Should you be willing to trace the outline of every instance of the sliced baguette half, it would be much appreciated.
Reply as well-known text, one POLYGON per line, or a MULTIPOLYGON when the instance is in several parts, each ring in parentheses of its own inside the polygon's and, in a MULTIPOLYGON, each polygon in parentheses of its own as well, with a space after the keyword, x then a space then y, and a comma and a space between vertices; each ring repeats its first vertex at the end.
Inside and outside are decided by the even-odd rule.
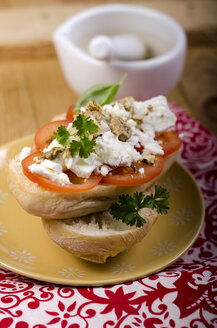
POLYGON ((147 183, 137 186, 130 187, 110 185, 100 184, 90 190, 83 192, 72 193, 51 191, 40 186, 38 184, 31 181, 23 174, 22 167, 19 161, 19 157, 17 156, 10 161, 8 169, 8 183, 10 191, 23 208, 29 213, 36 216, 52 219, 64 219, 83 216, 93 213, 105 211, 110 207, 111 203, 117 200, 120 194, 129 194, 131 195, 136 192, 143 192, 146 190, 167 171, 176 159, 178 152, 175 152, 165 160, 164 168, 159 176, 147 183))
POLYGON ((76 256, 89 261, 97 263, 104 263, 108 257, 114 257, 119 253, 131 247, 142 240, 150 230, 157 218, 157 214, 155 210, 147 209, 141 209, 140 214, 147 222, 140 228, 128 226, 124 222, 115 220, 108 211, 92 214, 82 217, 63 220, 58 220, 42 219, 43 225, 49 237, 60 246, 76 256))

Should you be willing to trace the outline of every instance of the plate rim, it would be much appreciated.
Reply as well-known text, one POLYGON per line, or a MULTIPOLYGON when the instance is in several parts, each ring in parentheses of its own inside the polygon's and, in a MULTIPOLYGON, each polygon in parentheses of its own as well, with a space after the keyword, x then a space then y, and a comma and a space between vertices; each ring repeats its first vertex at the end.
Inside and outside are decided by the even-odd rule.
MULTIPOLYGON (((170 261, 166 262, 163 266, 159 264, 147 273, 140 272, 135 274, 134 275, 132 271, 129 278, 129 275, 117 277, 105 279, 103 281, 91 280, 80 280, 64 278, 52 277, 48 276, 44 274, 36 274, 31 270, 25 271, 27 270, 20 269, 15 266, 6 263, 0 259, 0 266, 15 273, 34 280, 49 283, 60 285, 70 286, 77 287, 98 287, 116 285, 139 280, 150 276, 163 270, 171 265, 175 262, 187 252, 192 246, 195 242, 199 235, 203 226, 205 217, 205 204, 202 191, 195 178, 191 172, 181 163, 177 160, 175 163, 182 168, 182 169, 188 176, 192 181, 198 192, 199 197, 202 210, 200 217, 200 223, 193 237, 186 247, 170 261)), ((31 134, 16 139, 5 144, 0 146, 0 150, 3 148, 9 147, 15 143, 23 142, 23 140, 33 138, 35 134, 31 134)))

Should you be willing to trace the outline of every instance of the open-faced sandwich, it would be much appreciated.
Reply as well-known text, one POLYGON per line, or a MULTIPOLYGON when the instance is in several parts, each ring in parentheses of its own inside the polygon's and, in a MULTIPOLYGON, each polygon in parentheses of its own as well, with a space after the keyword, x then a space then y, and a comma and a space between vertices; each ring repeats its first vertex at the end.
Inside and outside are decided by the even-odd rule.
POLYGON ((168 199, 169 195, 164 188, 158 185, 153 186, 156 180, 167 171, 176 159, 181 143, 180 139, 174 129, 176 118, 169 108, 166 98, 161 96, 144 101, 137 101, 130 97, 113 101, 121 82, 114 85, 98 85, 91 88, 79 98, 75 107, 71 106, 63 119, 51 122, 40 128, 35 135, 35 144, 33 148, 25 147, 15 158, 10 161, 8 179, 11 192, 25 210, 31 214, 42 217, 43 225, 48 234, 57 244, 80 257, 95 262, 105 262, 109 256, 114 256, 142 239, 148 232, 159 214, 165 214, 169 207, 168 199))

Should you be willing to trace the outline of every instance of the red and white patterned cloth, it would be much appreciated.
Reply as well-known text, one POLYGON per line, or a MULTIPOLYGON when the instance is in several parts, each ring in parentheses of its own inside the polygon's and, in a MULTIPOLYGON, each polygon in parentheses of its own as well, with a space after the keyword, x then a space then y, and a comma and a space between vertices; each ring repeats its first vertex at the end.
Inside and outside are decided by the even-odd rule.
POLYGON ((191 249, 180 259, 162 272, 140 280, 115 286, 95 288, 85 288, 65 287, 33 280, 0 268, 0 328, 44 328, 48 327, 55 328, 132 328, 140 327, 153 328, 165 328, 169 327, 182 328, 194 328, 217 327, 217 237, 217 138, 205 129, 201 125, 175 105, 171 103, 171 107, 177 116, 177 131, 183 135, 183 146, 179 159, 194 175, 203 193, 206 206, 206 212, 205 223, 199 237, 191 249))

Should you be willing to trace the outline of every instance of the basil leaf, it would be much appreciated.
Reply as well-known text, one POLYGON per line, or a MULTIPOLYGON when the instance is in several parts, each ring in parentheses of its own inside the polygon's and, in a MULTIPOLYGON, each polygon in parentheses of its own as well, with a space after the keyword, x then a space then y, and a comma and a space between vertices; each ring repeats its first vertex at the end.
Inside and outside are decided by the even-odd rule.
POLYGON ((76 104, 76 106, 75 110, 77 111, 81 108, 80 107, 84 106, 89 102, 87 101, 93 100, 97 101, 101 106, 111 103, 115 97, 117 93, 119 88, 127 77, 127 74, 124 74, 118 83, 112 84, 97 84, 91 87, 80 96, 76 104))

